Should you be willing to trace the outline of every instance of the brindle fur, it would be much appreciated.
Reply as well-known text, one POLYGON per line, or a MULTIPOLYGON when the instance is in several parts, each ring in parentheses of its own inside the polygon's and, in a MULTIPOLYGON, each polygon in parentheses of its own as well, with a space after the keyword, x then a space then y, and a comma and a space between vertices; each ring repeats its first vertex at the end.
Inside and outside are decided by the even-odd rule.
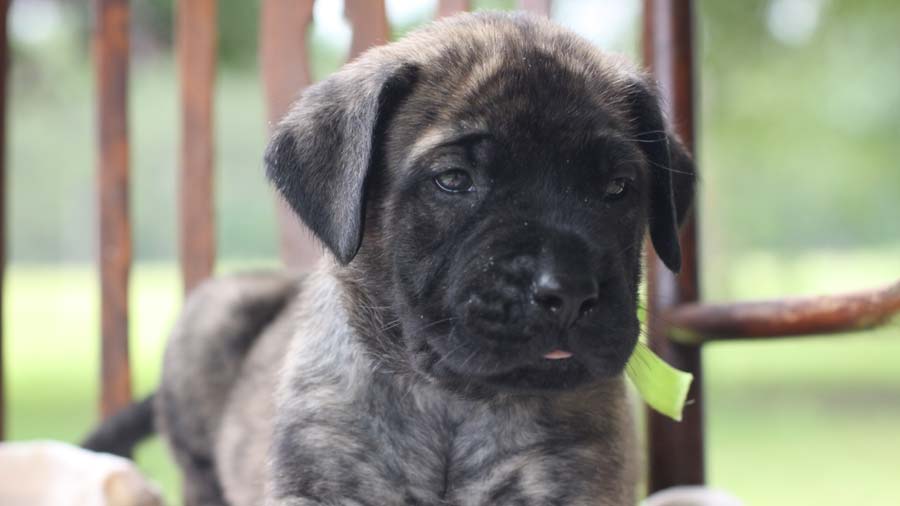
POLYGON ((331 253, 305 279, 278 273, 234 276, 210 281, 191 296, 167 349, 162 383, 156 397, 157 422, 184 473, 185 502, 190 506, 423 505, 634 505, 636 474, 633 429, 621 370, 637 339, 636 303, 642 238, 647 227, 659 256, 675 271, 680 264, 676 228, 688 208, 692 193, 692 162, 664 123, 651 82, 637 70, 548 21, 524 15, 478 14, 458 16, 423 28, 399 42, 371 50, 327 80, 307 90, 277 130, 266 157, 271 180, 331 253), (561 332, 545 314, 520 300, 547 254, 563 269, 577 268, 602 280, 598 307, 561 332), (482 194, 447 201, 421 173, 429 158, 459 134, 490 131, 494 141, 473 141, 460 150, 488 160, 511 166, 502 184, 485 178, 482 194), (617 208, 593 194, 620 162, 632 164, 637 197, 617 208), (529 361, 550 349, 552 339, 565 339, 581 361, 576 369, 532 367, 529 361), (601 159, 591 163, 582 146, 598 133, 613 139, 601 159))

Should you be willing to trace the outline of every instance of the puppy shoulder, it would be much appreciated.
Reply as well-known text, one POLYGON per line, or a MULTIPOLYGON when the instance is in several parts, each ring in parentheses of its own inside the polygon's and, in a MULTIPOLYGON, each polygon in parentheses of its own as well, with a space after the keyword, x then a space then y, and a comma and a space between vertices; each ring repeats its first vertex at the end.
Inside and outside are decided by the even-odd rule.
POLYGON ((273 322, 300 290, 303 283, 301 278, 289 274, 260 272, 223 276, 206 281, 189 294, 166 346, 159 399, 160 407, 171 405, 179 410, 202 403, 207 404, 210 412, 218 413, 233 383, 237 378, 243 361, 261 333, 273 322))
POLYGON ((259 271, 232 274, 209 279, 202 283, 188 295, 178 325, 193 334, 217 334, 224 330, 236 330, 249 327, 256 327, 268 321, 298 293, 302 285, 303 276, 277 271, 259 271))

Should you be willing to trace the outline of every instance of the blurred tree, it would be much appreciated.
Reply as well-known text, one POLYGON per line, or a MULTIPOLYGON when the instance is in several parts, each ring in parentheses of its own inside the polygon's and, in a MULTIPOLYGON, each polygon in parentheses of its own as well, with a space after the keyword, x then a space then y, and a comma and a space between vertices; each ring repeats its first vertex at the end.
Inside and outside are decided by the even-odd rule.
MULTIPOLYGON (((699 157, 703 168, 703 250, 711 264, 754 248, 786 252, 805 248, 828 249, 896 244, 900 239, 900 73, 900 2, 889 0, 749 0, 738 2, 698 0, 698 60, 701 65, 699 157)), ((94 246, 94 147, 93 86, 89 48, 89 5, 88 1, 14 0, 11 16, 13 59, 9 128, 10 253, 14 260, 91 260, 94 246)), ((220 78, 217 93, 217 207, 219 218, 219 250, 224 257, 256 257, 274 254, 275 242, 271 195, 261 172, 260 156, 266 141, 261 89, 256 68, 257 0, 220 0, 220 78)), ((136 250, 138 259, 174 259, 175 220, 174 201, 178 121, 177 79, 171 57, 173 0, 133 1, 134 58, 131 103, 136 250)), ((318 19, 310 35, 313 73, 319 79, 335 69, 345 60, 348 41, 335 36, 335 20, 318 19)), ((421 18, 405 17, 393 27, 396 37, 427 19, 428 9, 419 9, 421 18)), ((628 18, 634 29, 622 32, 632 41, 615 45, 630 53, 638 35, 639 18, 628 18)), ((515 8, 515 0, 475 0, 474 8, 515 8)), ((333 19, 336 4, 326 4, 333 19)), ((579 0, 555 0, 561 6, 579 0)))
POLYGON ((895 242, 900 238, 900 143, 900 66, 900 2, 872 0, 756 0, 741 2, 724 2, 700 1, 702 64, 702 149, 709 196, 708 228, 731 249, 762 248, 831 248, 895 242))

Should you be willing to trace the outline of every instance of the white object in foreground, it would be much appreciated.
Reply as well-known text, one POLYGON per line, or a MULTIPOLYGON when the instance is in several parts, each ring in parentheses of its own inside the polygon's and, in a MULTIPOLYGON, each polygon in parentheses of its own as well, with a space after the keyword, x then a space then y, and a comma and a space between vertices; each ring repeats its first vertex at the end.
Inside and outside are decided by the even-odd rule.
POLYGON ((7 506, 163 506, 163 501, 157 487, 146 480, 131 461, 117 456, 92 452, 64 443, 48 441, 35 442, 0 443, 0 505, 7 506))
POLYGON ((647 498, 640 506, 743 506, 743 502, 724 492, 700 486, 684 486, 682 487, 676 487, 660 491, 647 498))

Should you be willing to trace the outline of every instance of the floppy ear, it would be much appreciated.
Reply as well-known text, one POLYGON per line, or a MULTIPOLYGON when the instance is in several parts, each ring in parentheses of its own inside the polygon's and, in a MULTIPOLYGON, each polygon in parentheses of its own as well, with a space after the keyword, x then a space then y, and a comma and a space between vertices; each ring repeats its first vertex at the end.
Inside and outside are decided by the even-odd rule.
POLYGON ((363 231, 365 202, 365 183, 375 161, 373 156, 386 112, 410 87, 417 71, 412 65, 397 62, 379 61, 369 55, 307 89, 278 126, 266 151, 265 160, 268 177, 301 219, 343 265, 352 260, 360 246, 363 231))
POLYGON ((652 85, 639 81, 632 85, 629 96, 633 120, 639 145, 647 160, 650 177, 650 203, 649 226, 651 240, 658 256, 670 270, 677 273, 681 267, 681 253, 677 229, 686 216, 693 201, 696 169, 693 160, 684 146, 671 130, 664 118, 660 107, 658 95, 652 85))

